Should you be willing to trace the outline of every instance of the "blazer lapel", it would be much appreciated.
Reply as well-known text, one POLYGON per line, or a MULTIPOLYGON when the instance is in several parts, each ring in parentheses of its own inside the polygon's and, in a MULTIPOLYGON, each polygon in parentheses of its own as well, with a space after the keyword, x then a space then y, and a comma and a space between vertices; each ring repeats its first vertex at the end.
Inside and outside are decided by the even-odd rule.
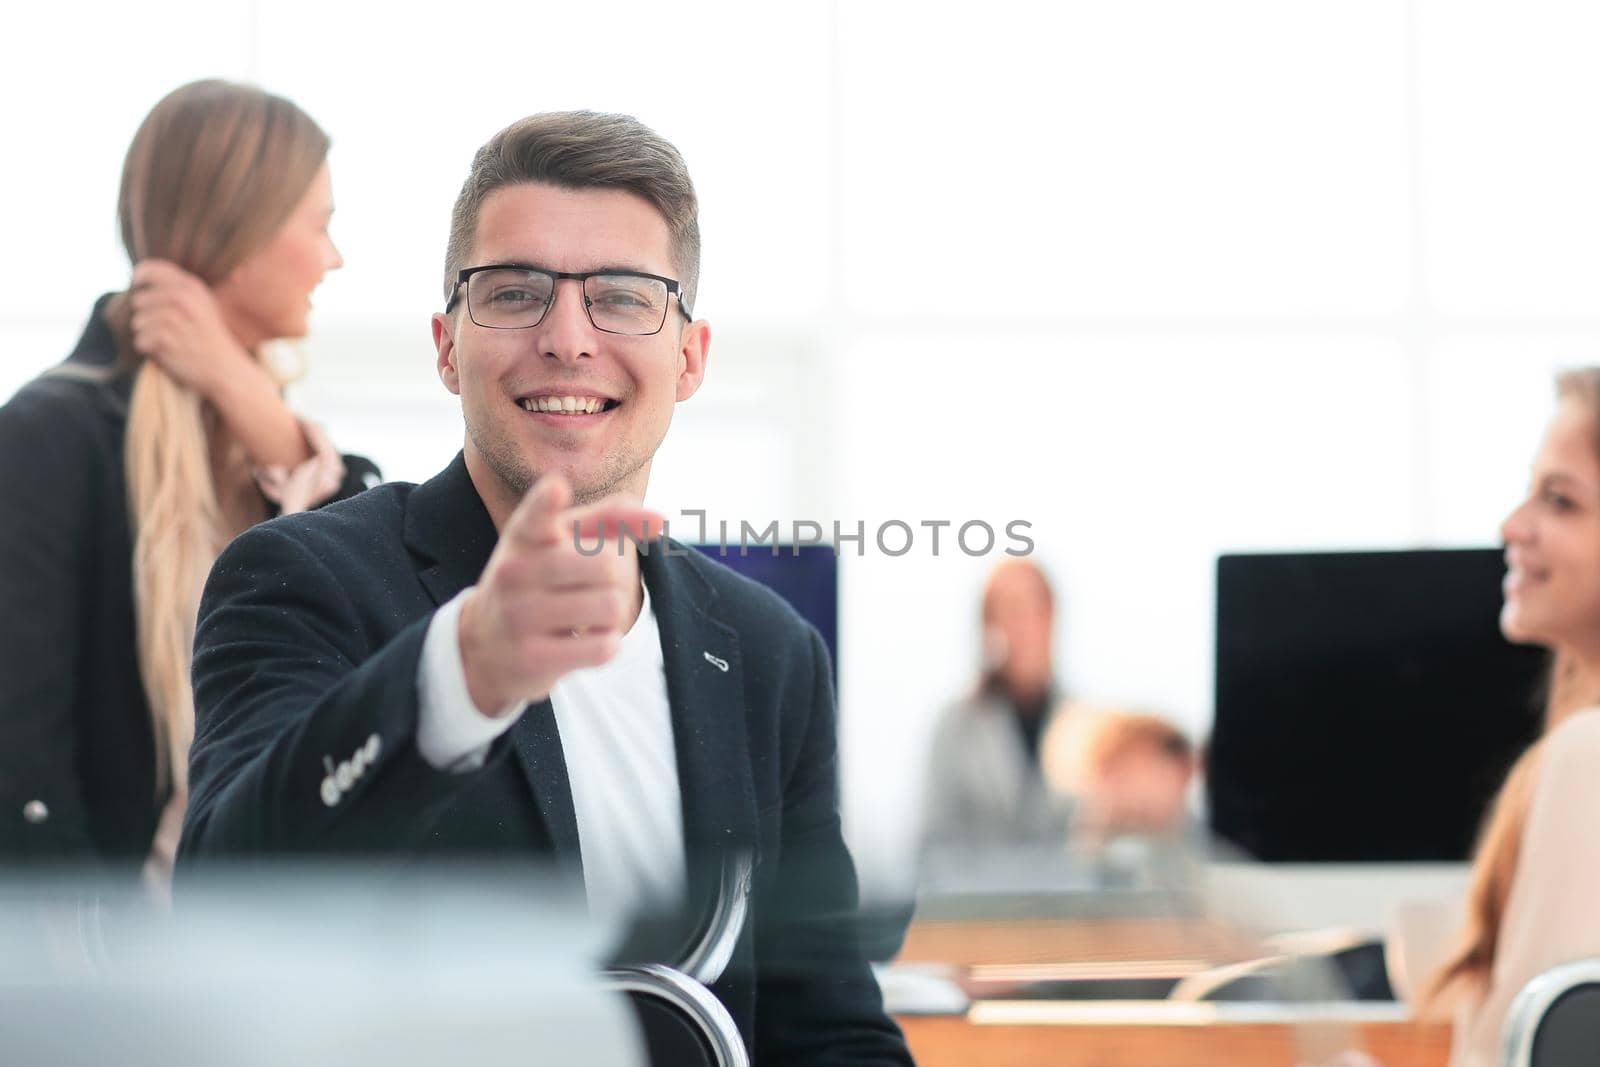
POLYGON ((747 737, 740 641, 736 631, 713 615, 715 592, 693 569, 696 561, 667 554, 695 551, 669 541, 659 540, 647 544, 640 557, 643 577, 651 595, 660 631, 679 775, 688 879, 688 904, 696 910, 715 896, 726 857, 737 850, 755 851, 758 835, 757 816, 747 737))
POLYGON ((551 840, 558 869, 564 874, 582 877, 581 847, 569 777, 554 710, 550 700, 546 698, 526 709, 510 732, 516 757, 527 779, 551 840))
MULTIPOLYGON (((466 468, 461 453, 443 472, 413 490, 405 512, 404 542, 418 560, 417 577, 437 607, 477 581, 497 541, 497 533, 466 468)), ((581 875, 581 852, 570 782, 553 710, 548 698, 527 709, 510 731, 517 762, 529 785, 551 841, 559 869, 581 875)))
POLYGON ((443 472, 412 490, 405 510, 403 538, 407 547, 418 560, 418 578, 437 607, 477 581, 497 541, 497 533, 466 468, 460 452, 443 472))

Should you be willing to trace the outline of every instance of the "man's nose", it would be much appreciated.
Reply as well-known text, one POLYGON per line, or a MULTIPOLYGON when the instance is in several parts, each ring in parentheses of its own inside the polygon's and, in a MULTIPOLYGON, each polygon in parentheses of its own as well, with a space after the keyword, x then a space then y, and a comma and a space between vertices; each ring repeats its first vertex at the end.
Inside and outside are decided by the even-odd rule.
POLYGON ((576 279, 562 279, 557 282, 552 294, 552 304, 538 328, 538 344, 541 354, 556 359, 576 359, 594 356, 597 332, 588 316, 582 282, 576 279))

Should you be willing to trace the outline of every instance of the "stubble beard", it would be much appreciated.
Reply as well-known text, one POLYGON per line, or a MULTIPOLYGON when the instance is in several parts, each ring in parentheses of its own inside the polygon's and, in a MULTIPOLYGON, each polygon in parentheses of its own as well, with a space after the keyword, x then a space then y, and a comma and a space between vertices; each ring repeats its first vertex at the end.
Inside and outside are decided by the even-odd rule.
MULTIPOLYGON (((475 449, 507 492, 510 504, 513 508, 535 483, 542 472, 535 470, 515 443, 503 435, 469 425, 468 432, 475 449)), ((585 505, 612 495, 631 472, 622 469, 623 465, 616 456, 609 456, 597 478, 584 484, 571 483, 574 505, 585 505)))

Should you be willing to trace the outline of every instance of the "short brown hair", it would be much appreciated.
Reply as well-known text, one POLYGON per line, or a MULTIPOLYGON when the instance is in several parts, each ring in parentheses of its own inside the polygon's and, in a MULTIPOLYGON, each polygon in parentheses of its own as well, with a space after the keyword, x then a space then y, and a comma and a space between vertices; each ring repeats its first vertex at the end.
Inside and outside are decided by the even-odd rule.
POLYGON ((673 145, 632 116, 586 111, 536 113, 501 130, 476 152, 469 174, 455 202, 447 248, 444 283, 447 302, 473 244, 482 204, 494 190, 522 183, 544 183, 568 189, 613 188, 637 194, 657 209, 668 224, 674 265, 680 273, 685 307, 692 307, 697 287, 700 253, 697 198, 683 158, 673 145))

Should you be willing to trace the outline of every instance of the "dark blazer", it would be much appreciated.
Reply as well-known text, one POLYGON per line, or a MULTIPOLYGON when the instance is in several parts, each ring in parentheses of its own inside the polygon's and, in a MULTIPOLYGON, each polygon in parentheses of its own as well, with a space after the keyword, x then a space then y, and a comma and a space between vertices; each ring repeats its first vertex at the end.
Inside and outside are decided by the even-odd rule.
MULTIPOLYGON (((123 450, 132 374, 117 364, 117 345, 102 315, 108 297, 101 297, 68 360, 21 388, 0 410, 0 794, 0 866, 29 861, 86 862, 123 874, 135 874, 148 853, 165 797, 156 794, 154 745, 149 708, 138 675, 132 595, 132 553, 123 450)), ((347 477, 339 495, 358 493, 377 469, 359 457, 347 457, 347 477)))
MULTIPOLYGON (((192 869, 216 857, 385 854, 384 865, 448 855, 540 856, 575 871, 582 863, 568 774, 549 701, 530 708, 493 746, 482 770, 455 775, 430 768, 416 748, 418 662, 434 609, 477 580, 497 540, 494 527, 459 455, 445 471, 420 487, 393 483, 313 514, 287 516, 241 534, 216 562, 203 599, 194 663, 198 728, 191 754, 191 797, 179 857, 179 893, 192 869), (377 759, 341 796, 323 794, 328 769, 360 749, 377 759)), ((723 852, 744 847, 757 855, 750 918, 729 971, 713 990, 733 1014, 757 1063, 910 1063, 860 951, 853 922, 858 893, 838 814, 834 705, 828 656, 818 635, 779 596, 689 549, 658 540, 640 558, 659 624, 679 772, 691 903, 705 900, 723 852)))

